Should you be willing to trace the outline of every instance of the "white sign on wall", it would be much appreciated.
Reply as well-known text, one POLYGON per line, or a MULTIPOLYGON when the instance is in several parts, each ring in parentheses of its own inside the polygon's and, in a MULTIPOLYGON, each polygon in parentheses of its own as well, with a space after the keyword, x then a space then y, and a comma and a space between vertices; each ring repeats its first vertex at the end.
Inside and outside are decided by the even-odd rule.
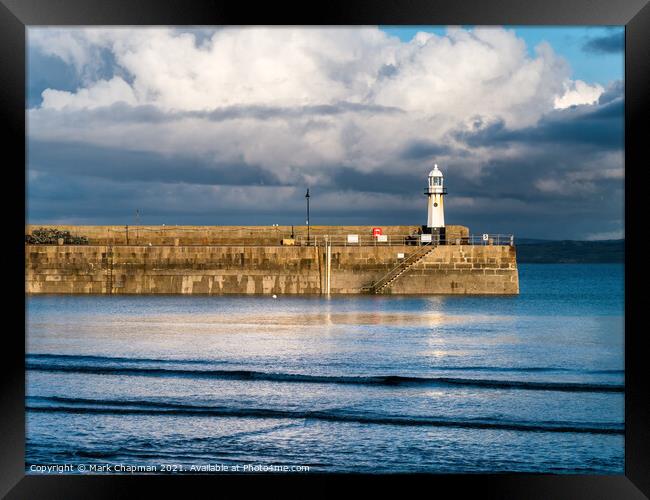
POLYGON ((421 242, 424 243, 430 243, 432 240, 432 235, 430 234, 421 234, 421 242))
POLYGON ((397 253, 397 258, 400 259, 404 259, 404 253, 397 253))
POLYGON ((388 240, 388 235, 377 235, 376 237, 378 242, 387 242, 388 240))
POLYGON ((350 243, 358 243, 358 235, 356 234, 348 234, 347 237, 347 242, 350 243))
POLYGON ((486 233, 485 232, 482 236, 483 241, 488 241, 489 237, 490 236, 486 233))

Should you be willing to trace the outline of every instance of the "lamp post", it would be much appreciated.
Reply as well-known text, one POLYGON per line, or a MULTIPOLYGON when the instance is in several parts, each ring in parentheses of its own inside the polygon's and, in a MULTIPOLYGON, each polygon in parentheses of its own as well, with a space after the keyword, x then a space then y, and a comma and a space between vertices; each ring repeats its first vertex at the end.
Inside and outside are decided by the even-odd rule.
POLYGON ((309 245, 310 241, 310 223, 309 219, 310 217, 309 200, 310 198, 309 189, 308 187, 305 197, 307 201, 307 220, 306 220, 308 235, 307 241, 307 245, 309 245))
MULTIPOLYGON (((140 213, 139 209, 136 209, 135 216, 136 228, 139 226, 140 226, 140 213)), ((136 245, 138 240, 138 235, 139 231, 140 230, 136 229, 135 240, 136 240, 136 245)))

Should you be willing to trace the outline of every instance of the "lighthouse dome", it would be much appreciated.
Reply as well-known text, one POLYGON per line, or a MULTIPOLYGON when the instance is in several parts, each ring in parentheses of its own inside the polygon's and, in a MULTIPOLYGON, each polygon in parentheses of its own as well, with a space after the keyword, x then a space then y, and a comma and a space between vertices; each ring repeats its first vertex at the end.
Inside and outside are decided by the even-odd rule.
POLYGON ((434 167, 434 169, 430 171, 429 176, 430 177, 441 177, 443 176, 441 171, 438 168, 437 164, 435 164, 434 167))

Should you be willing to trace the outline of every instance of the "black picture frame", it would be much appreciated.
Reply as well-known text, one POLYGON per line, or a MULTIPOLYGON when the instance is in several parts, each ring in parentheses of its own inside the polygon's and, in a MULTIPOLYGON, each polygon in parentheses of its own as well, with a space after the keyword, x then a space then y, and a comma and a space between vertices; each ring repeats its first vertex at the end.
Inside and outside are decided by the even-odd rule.
MULTIPOLYGON (((0 494, 9 498, 104 498, 125 497, 142 490, 163 489, 168 493, 187 494, 188 488, 200 486, 217 495, 225 483, 237 482, 238 487, 248 488, 255 479, 275 484, 287 476, 37 476, 25 475, 25 355, 24 334, 25 318, 24 272, 18 262, 24 255, 24 219, 17 215, 22 187, 24 216, 25 173, 19 167, 25 165, 25 83, 26 27, 32 25, 238 25, 264 24, 305 25, 363 24, 508 25, 625 25, 625 156, 626 294, 625 317, 625 474, 608 476, 581 475, 517 474, 390 476, 372 476, 372 484, 381 487, 388 480, 418 481, 425 494, 438 494, 452 487, 455 495, 471 490, 486 497, 535 499, 540 498, 642 498, 650 496, 650 389, 646 369, 646 353, 642 347, 645 330, 640 319, 642 297, 636 293, 642 283, 641 265, 634 267, 640 238, 633 225, 634 214, 644 212, 639 191, 642 187, 639 171, 648 165, 646 123, 650 117, 650 5, 647 0, 527 0, 446 0, 442 1, 424 0, 391 1, 363 0, 330 1, 315 5, 306 2, 288 7, 269 2, 254 6, 241 2, 162 0, 0 0, 0 98, 4 147, 5 200, 9 200, 4 221, 11 220, 11 245, 5 245, 9 298, 16 301, 7 310, 1 355, 2 447, 0 455, 0 494), (9 328, 7 318, 16 322, 9 328)), ((308 475, 291 478, 304 488, 313 488, 313 482, 341 476, 308 475)))

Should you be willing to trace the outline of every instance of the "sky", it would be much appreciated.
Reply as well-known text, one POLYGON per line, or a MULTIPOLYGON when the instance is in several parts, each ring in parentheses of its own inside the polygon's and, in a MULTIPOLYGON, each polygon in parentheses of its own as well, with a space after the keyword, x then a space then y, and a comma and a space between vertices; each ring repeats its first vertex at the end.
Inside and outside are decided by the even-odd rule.
POLYGON ((472 233, 514 233, 517 237, 553 239, 614 239, 624 237, 624 27, 368 26, 338 28, 254 27, 233 28, 151 27, 29 27, 27 77, 27 221, 31 224, 84 224, 301 225, 305 223, 305 191, 309 187, 311 225, 361 225, 426 224, 426 177, 435 162, 446 177, 445 222, 469 226, 472 233))

